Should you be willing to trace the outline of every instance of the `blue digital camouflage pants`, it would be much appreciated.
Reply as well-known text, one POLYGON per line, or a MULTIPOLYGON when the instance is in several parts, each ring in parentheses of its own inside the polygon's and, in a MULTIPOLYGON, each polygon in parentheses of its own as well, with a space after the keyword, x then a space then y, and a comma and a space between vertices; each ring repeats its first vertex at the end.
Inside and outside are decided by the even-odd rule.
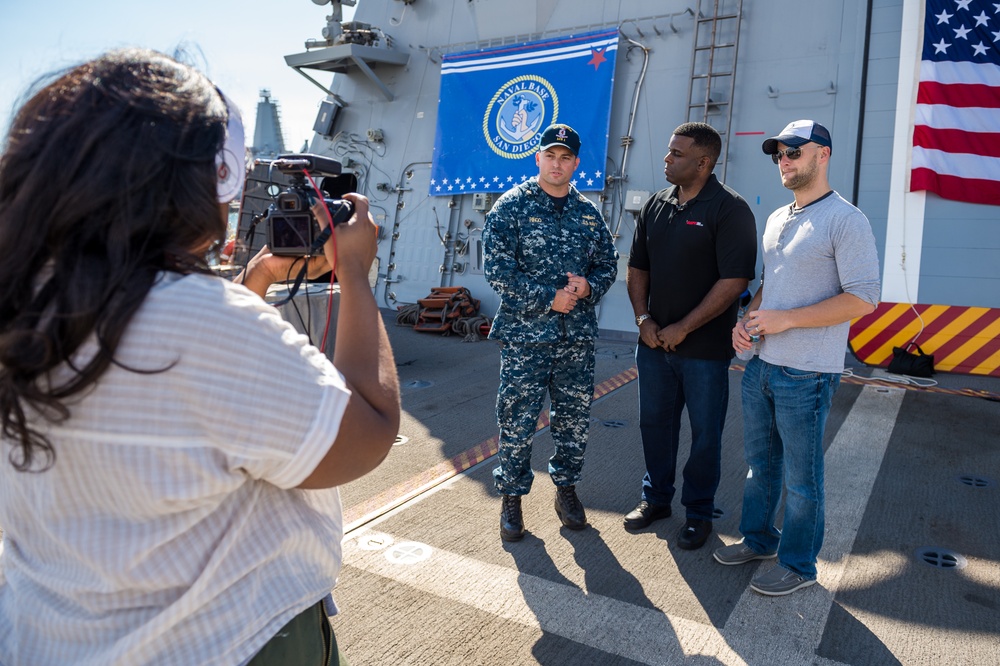
POLYGON ((493 472, 496 490, 503 495, 524 495, 530 491, 534 475, 531 466, 531 447, 537 421, 547 390, 551 401, 550 428, 555 450, 547 469, 556 486, 574 485, 580 480, 588 434, 590 413, 594 384, 595 351, 593 341, 561 343, 502 343, 500 381, 497 402, 497 415, 499 430, 499 466, 493 472))

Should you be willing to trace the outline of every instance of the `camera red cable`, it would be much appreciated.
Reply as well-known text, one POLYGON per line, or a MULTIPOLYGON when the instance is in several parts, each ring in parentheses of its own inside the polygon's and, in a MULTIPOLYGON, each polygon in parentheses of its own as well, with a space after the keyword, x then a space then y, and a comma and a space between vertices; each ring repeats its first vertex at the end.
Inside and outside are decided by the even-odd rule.
POLYGON ((335 280, 335 274, 338 252, 336 236, 333 228, 333 216, 326 202, 324 194, 318 187, 313 179, 307 170, 303 168, 303 173, 316 193, 328 215, 328 224, 331 228, 331 233, 330 240, 333 244, 333 261, 331 265, 331 271, 330 286, 328 290, 328 306, 327 317, 321 344, 320 348, 325 355, 326 351, 328 335, 332 317, 333 301, 333 284, 335 280))
MULTIPOLYGON (((333 216, 327 204, 323 193, 318 187, 313 179, 307 170, 303 168, 303 173, 308 180, 327 213, 329 222, 327 223, 332 226, 333 220, 333 216)), ((331 267, 331 272, 335 271, 337 259, 337 245, 336 236, 331 228, 331 239, 333 243, 333 249, 334 261, 331 267)))

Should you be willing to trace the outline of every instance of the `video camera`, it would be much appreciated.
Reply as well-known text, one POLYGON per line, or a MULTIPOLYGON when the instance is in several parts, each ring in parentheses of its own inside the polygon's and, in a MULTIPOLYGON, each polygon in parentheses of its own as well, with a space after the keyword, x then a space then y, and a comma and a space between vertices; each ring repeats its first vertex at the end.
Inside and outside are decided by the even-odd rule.
MULTIPOLYGON (((266 214, 268 247, 273 255, 292 256, 308 256, 322 251, 322 246, 329 234, 322 231, 310 207, 319 198, 306 180, 305 173, 326 178, 339 176, 341 172, 341 163, 334 159, 310 154, 286 154, 271 162, 272 167, 291 177, 291 183, 276 195, 266 214)), ((349 200, 324 198, 332 219, 332 226, 349 220, 355 211, 349 200)))

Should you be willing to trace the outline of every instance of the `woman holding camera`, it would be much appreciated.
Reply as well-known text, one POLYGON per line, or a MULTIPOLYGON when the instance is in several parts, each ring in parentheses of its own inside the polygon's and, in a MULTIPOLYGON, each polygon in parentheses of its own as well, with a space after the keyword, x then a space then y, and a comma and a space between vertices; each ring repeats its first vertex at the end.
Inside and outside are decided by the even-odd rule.
POLYGON ((290 259, 262 255, 249 267, 243 287, 211 275, 205 257, 225 237, 227 204, 242 188, 242 130, 238 113, 204 75, 164 55, 143 49, 112 52, 63 73, 28 100, 13 121, 0 164, 0 443, 0 664, 146 664, 337 663, 337 648, 326 616, 334 610, 329 595, 339 572, 343 526, 337 486, 362 476, 380 463, 399 429, 399 392, 391 350, 367 279, 377 246, 366 198, 348 194, 356 213, 323 248, 342 288, 333 364, 259 298, 272 278, 286 276, 290 259))

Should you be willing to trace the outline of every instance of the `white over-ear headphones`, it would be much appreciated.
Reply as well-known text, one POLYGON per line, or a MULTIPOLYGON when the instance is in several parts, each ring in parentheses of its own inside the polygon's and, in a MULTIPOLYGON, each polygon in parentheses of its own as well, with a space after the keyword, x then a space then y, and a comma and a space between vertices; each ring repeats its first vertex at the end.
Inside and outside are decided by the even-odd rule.
POLYGON ((219 91, 220 95, 226 104, 228 116, 225 141, 223 147, 216 157, 216 163, 218 180, 217 185, 217 194, 219 203, 227 203, 232 201, 242 193, 246 169, 246 154, 244 129, 240 112, 229 98, 219 91))

